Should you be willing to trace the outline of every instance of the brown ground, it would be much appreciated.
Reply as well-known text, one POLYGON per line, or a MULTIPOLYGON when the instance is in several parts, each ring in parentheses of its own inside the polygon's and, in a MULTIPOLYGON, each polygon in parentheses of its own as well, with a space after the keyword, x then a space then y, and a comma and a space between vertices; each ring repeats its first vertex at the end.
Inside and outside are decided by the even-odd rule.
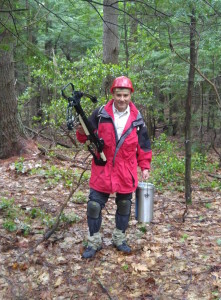
MULTIPOLYGON (((114 217, 115 209, 114 198, 110 198, 106 208, 103 212, 103 223, 102 227, 103 241, 103 248, 93 260, 82 260, 81 255, 83 248, 83 243, 87 234, 86 213, 86 204, 76 204, 71 201, 65 211, 66 215, 74 211, 81 219, 76 223, 69 225, 61 225, 56 233, 47 241, 41 244, 31 253, 19 257, 22 253, 30 248, 42 237, 42 233, 47 227, 41 223, 40 217, 32 219, 31 234, 24 236, 20 230, 9 232, 2 227, 7 214, 0 208, 0 299, 52 299, 115 299, 145 299, 216 300, 221 299, 221 263, 220 259, 221 247, 221 213, 220 208, 221 192, 217 189, 202 191, 196 185, 193 192, 193 205, 189 206, 187 214, 183 223, 183 215, 185 208, 184 193, 167 191, 155 194, 154 222, 150 224, 138 224, 134 217, 134 205, 128 232, 128 242, 133 250, 131 255, 123 255, 113 248, 111 241, 111 234, 114 227, 114 217)), ((47 178, 42 175, 18 174, 14 171, 13 159, 0 162, 0 197, 15 198, 15 204, 19 205, 24 214, 34 207, 38 208, 54 215, 58 213, 60 204, 68 197, 69 191, 60 183, 52 187, 47 185, 47 178)), ((30 170, 38 164, 46 165, 46 160, 37 156, 25 160, 24 164, 30 170)), ((52 159, 53 164, 60 168, 70 168, 73 163, 52 159)), ((83 192, 88 193, 88 182, 81 186, 83 192)))

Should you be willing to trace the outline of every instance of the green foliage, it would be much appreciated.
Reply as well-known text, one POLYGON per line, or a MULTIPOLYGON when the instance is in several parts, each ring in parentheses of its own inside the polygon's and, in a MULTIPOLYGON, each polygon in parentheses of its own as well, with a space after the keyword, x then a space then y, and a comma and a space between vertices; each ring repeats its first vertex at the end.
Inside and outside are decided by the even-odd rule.
POLYGON ((138 228, 142 233, 146 233, 147 231, 147 229, 145 225, 143 226, 139 226, 138 228))
MULTIPOLYGON (((29 172, 32 174, 38 174, 46 178, 47 185, 50 187, 54 187, 55 186, 59 183, 61 182, 63 183, 65 187, 71 187, 74 178, 79 178, 79 174, 78 170, 68 169, 64 169, 56 167, 58 166, 48 164, 41 168, 34 168, 29 172)), ((83 182, 86 177, 88 176, 84 175, 86 176, 82 179, 83 182)))
POLYGON ((82 191, 78 191, 74 194, 73 201, 73 202, 80 203, 86 203, 88 200, 87 196, 82 191))
POLYGON ((8 209, 12 207, 14 203, 14 199, 12 198, 13 199, 8 199, 4 197, 3 196, 0 200, 0 209, 4 210, 8 209))
POLYGON ((211 203, 206 203, 205 206, 207 209, 211 209, 212 205, 211 203))
POLYGON ((19 230, 19 229, 23 231, 23 233, 27 235, 29 231, 28 226, 28 225, 22 222, 22 224, 19 219, 23 217, 24 217, 24 213, 22 209, 14 203, 14 199, 13 198, 9 199, 2 197, 0 200, 0 209, 2 209, 4 213, 3 226, 3 228, 10 232, 14 231, 19 230))
POLYGON ((169 184, 174 184, 170 188, 174 189, 182 184, 185 165, 184 167, 184 158, 178 157, 176 151, 177 147, 178 147, 176 143, 173 143, 168 140, 165 134, 163 134, 154 142, 153 147, 154 152, 156 152, 153 157, 152 166, 153 169, 152 180, 157 189, 162 189, 166 186, 169 187, 169 184))
POLYGON ((61 222, 69 224, 72 224, 78 222, 80 220, 79 215, 78 217, 75 213, 65 214, 63 213, 61 216, 61 222))
MULTIPOLYGON (((88 115, 95 109, 95 107, 103 105, 106 101, 105 97, 99 97, 103 79, 108 75, 115 77, 124 73, 125 69, 121 66, 102 63, 101 52, 101 48, 96 48, 93 50, 88 50, 86 55, 79 61, 71 62, 60 56, 56 56, 56 68, 53 61, 45 59, 39 62, 38 57, 34 58, 31 67, 32 71, 31 74, 34 79, 32 86, 27 89, 19 98, 20 111, 23 109, 23 104, 31 98, 38 96, 37 92, 38 88, 37 84, 40 82, 42 88, 46 90, 50 90, 50 101, 42 106, 44 117, 41 121, 44 126, 48 124, 55 128, 59 127, 66 122, 66 112, 68 103, 67 100, 61 97, 61 88, 71 81, 74 84, 75 90, 79 90, 98 97, 98 102, 95 106, 90 99, 83 97, 81 101, 81 105, 88 115)), ((34 117, 34 121, 39 121, 39 117, 34 117)), ((76 114, 73 108, 73 114, 76 114)), ((70 92, 67 96, 71 96, 70 92)))
MULTIPOLYGON (((38 207, 34 207, 28 210, 24 210, 18 205, 14 204, 14 199, 9 199, 2 197, 0 200, 0 211, 2 210, 4 214, 3 223, 3 228, 10 232, 17 231, 26 236, 30 233, 33 227, 33 219, 48 227, 52 227, 55 221, 55 217, 48 213, 43 209, 38 207)), ((61 222, 64 224, 70 224, 75 223, 79 221, 79 217, 75 213, 65 214, 63 213, 61 216, 61 222)))
POLYGON ((17 227, 14 221, 9 219, 7 219, 7 220, 3 222, 3 228, 7 230, 8 231, 12 232, 17 230, 17 227))
POLYGON ((20 157, 17 161, 15 161, 14 165, 15 167, 15 171, 16 169, 17 173, 24 173, 24 157, 20 157))
POLYGON ((181 242, 185 242, 186 239, 187 241, 188 235, 189 234, 184 233, 182 237, 181 238, 181 242))
POLYGON ((129 269, 129 265, 125 263, 125 264, 122 265, 122 267, 123 271, 127 271, 129 269))
MULTIPOLYGON (((150 180, 155 185, 157 189, 162 190, 166 188, 173 190, 183 191, 184 187, 185 161, 184 157, 180 157, 180 150, 176 142, 171 142, 165 134, 161 134, 159 138, 154 141, 153 146, 153 151, 154 153, 153 157, 152 166, 153 171, 150 180)), ((213 171, 217 168, 217 164, 209 163, 207 156, 197 152, 192 153, 192 165, 191 167, 193 172, 213 171)), ((219 180, 214 180, 210 182, 206 181, 205 176, 198 176, 198 182, 201 188, 204 187, 216 188, 220 186, 219 180)))
POLYGON ((203 177, 201 177, 201 182, 200 180, 199 185, 200 189, 206 190, 207 189, 216 189, 221 190, 221 182, 219 180, 215 179, 209 182, 210 181, 205 181, 205 176, 203 177))

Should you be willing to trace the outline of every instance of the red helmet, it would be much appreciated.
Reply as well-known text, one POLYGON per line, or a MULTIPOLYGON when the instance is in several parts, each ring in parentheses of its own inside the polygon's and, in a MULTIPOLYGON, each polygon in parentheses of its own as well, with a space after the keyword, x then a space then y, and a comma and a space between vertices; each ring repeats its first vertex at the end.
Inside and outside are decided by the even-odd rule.
POLYGON ((113 89, 116 88, 126 88, 130 89, 133 94, 134 90, 132 83, 130 79, 124 76, 122 76, 120 77, 115 78, 115 79, 112 84, 111 89, 110 88, 111 93, 113 93, 113 89))

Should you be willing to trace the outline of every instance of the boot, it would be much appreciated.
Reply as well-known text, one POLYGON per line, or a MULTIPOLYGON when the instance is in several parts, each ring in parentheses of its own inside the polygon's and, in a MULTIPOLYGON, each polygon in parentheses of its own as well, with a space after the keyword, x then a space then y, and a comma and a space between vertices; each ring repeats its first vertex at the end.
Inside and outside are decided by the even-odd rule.
POLYGON ((98 233, 94 233, 93 236, 88 235, 88 244, 85 250, 82 255, 82 258, 91 258, 95 256, 96 252, 102 249, 102 241, 101 237, 100 232, 96 232, 98 233))
POLYGON ((118 250, 125 253, 129 253, 131 252, 131 248, 127 245, 126 238, 126 236, 124 232, 123 231, 116 228, 115 227, 112 237, 113 244, 117 249, 118 250))
POLYGON ((87 246, 87 247, 83 253, 82 256, 82 258, 93 258, 95 255, 97 251, 101 250, 102 247, 101 246, 95 250, 95 248, 94 250, 91 246, 87 246))

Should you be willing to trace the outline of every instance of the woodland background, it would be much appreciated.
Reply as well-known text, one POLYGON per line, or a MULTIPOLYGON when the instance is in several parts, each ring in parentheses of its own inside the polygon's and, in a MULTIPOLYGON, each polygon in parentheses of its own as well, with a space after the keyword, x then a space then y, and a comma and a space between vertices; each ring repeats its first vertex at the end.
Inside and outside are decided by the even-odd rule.
POLYGON ((0 7, 0 228, 1 249, 0 266, 0 298, 5 299, 193 299, 220 299, 220 281, 221 275, 220 252, 221 240, 220 225, 221 217, 220 213, 221 117, 221 102, 220 98, 221 80, 221 37, 220 30, 221 2, 217 0, 134 1, 52 0, 0 0, 0 7), (111 246, 111 234, 114 224, 114 200, 112 196, 103 214, 104 248, 93 261, 82 261, 81 254, 87 233, 86 216, 85 217, 91 158, 85 148, 78 144, 73 131, 68 131, 66 126, 67 100, 61 96, 61 89, 71 81, 76 89, 98 97, 98 103, 94 104, 85 96, 80 103, 88 116, 95 107, 103 105, 111 98, 109 90, 113 78, 122 75, 130 76, 134 86, 133 101, 142 113, 147 125, 153 148, 153 161, 150 181, 156 186, 154 220, 149 224, 139 224, 132 214, 128 235, 133 251, 131 257, 120 254, 111 246), (52 234, 47 236, 48 230, 55 228, 52 234), (60 222, 55 229, 56 220, 60 222))

